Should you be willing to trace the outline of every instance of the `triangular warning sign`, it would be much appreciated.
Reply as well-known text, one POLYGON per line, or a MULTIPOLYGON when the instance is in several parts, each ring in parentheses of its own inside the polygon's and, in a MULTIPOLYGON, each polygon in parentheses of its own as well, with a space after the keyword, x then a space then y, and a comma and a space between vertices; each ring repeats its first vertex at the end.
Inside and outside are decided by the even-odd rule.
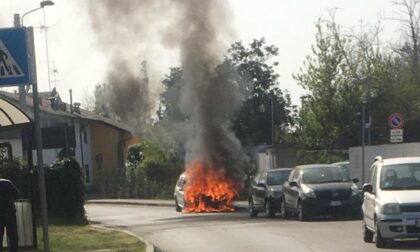
POLYGON ((0 78, 20 77, 24 77, 23 72, 10 53, 1 40, 0 41, 0 78))

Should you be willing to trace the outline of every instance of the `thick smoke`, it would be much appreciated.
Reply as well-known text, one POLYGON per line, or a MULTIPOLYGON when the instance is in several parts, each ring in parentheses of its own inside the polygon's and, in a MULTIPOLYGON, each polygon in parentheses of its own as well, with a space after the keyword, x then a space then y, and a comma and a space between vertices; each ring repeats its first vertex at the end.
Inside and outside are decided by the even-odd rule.
POLYGON ((154 68, 152 59, 160 56, 161 49, 159 36, 155 36, 155 31, 166 24, 159 21, 159 12, 163 5, 169 5, 170 1, 143 0, 139 1, 125 0, 92 0, 80 2, 86 5, 98 45, 108 60, 108 69, 105 82, 108 86, 107 98, 110 111, 119 117, 125 122, 137 128, 144 130, 150 125, 151 118, 156 106, 157 89, 160 78, 155 76, 156 71, 149 71, 150 75, 146 71, 154 68), (147 67, 140 65, 144 60, 148 61, 147 67))
POLYGON ((222 56, 226 49, 226 44, 221 41, 228 41, 231 31, 227 1, 223 0, 189 0, 180 2, 181 11, 184 15, 178 24, 179 31, 183 27, 183 35, 180 39, 180 49, 185 85, 182 90, 180 107, 189 118, 189 136, 186 143, 187 155, 187 161, 192 160, 198 156, 203 155, 206 162, 214 163, 220 168, 225 170, 228 177, 236 179, 242 175, 240 167, 245 159, 239 142, 230 129, 230 124, 233 114, 241 105, 243 97, 237 88, 228 78, 233 73, 225 73, 217 72, 216 68, 221 62, 222 56))
POLYGON ((144 0, 140 1, 126 0, 103 0, 101 1, 88 1, 94 29, 98 36, 98 41, 102 48, 109 51, 114 64, 110 64, 111 70, 108 76, 108 81, 114 88, 112 104, 123 109, 113 108, 121 114, 129 105, 140 110, 126 111, 128 117, 131 113, 146 113, 142 108, 151 109, 153 102, 144 90, 148 90, 131 71, 124 71, 127 67, 126 59, 134 57, 136 52, 142 53, 150 50, 158 44, 178 52, 183 71, 183 78, 179 106, 188 119, 185 128, 186 149, 187 153, 186 162, 194 162, 198 158, 209 164, 216 164, 218 169, 224 169, 230 179, 241 180, 243 174, 240 168, 244 163, 245 159, 239 142, 230 129, 231 118, 243 101, 243 97, 231 80, 234 73, 215 70, 222 62, 223 56, 232 37, 231 19, 227 0, 184 0, 180 1, 160 0, 144 0))

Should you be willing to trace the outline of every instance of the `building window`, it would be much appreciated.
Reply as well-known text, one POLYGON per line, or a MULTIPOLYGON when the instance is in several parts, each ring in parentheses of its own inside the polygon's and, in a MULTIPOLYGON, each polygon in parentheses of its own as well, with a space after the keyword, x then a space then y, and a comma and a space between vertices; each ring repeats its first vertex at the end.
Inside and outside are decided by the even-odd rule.
POLYGON ((91 182, 90 177, 89 165, 86 164, 85 167, 85 183, 89 183, 91 182))
POLYGON ((84 144, 87 144, 87 132, 85 131, 83 131, 84 144))

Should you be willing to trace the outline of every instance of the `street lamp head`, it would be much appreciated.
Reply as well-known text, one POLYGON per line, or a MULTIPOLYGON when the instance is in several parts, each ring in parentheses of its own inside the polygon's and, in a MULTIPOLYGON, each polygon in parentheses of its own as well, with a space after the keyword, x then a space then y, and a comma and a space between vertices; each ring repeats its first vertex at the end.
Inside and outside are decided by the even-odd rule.
POLYGON ((45 0, 40 3, 40 7, 43 8, 46 6, 50 6, 54 5, 54 2, 53 1, 45 0))

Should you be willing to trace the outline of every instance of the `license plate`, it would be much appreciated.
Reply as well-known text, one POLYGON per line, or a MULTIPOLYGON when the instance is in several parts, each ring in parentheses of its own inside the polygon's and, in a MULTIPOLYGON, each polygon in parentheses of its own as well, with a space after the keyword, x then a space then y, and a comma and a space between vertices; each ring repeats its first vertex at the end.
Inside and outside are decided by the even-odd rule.
POLYGON ((415 221, 416 227, 420 227, 420 220, 417 220, 415 221))
POLYGON ((332 206, 341 206, 342 204, 342 202, 340 201, 331 201, 330 204, 332 206))

